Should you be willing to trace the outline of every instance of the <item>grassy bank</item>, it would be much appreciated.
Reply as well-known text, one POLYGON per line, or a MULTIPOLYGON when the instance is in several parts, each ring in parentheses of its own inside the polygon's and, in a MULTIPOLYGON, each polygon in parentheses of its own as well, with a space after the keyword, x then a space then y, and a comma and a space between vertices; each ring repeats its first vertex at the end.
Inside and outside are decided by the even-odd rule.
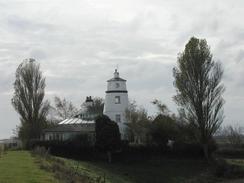
MULTIPOLYGON (((56 183, 61 182, 54 179, 54 175, 64 182, 66 182, 65 176, 69 180, 72 180, 67 176, 72 174, 72 177, 78 176, 82 179, 75 179, 80 183, 80 180, 83 182, 92 182, 101 183, 105 178, 105 183, 180 183, 201 183, 220 182, 224 181, 224 183, 237 182, 242 182, 244 179, 225 179, 213 177, 211 174, 211 168, 204 160, 198 159, 165 158, 162 157, 158 158, 152 158, 144 161, 126 162, 115 162, 110 164, 106 162, 98 161, 77 161, 69 159, 50 156, 47 160, 42 158, 41 156, 32 156, 28 151, 9 151, 0 158, 0 183, 56 183)), ((244 159, 226 159, 229 164, 237 165, 244 168, 244 159)))
POLYGON ((208 165, 204 160, 198 159, 165 158, 161 157, 135 162, 117 162, 110 164, 105 162, 99 161, 94 162, 88 161, 76 161, 68 159, 64 159, 66 166, 70 166, 87 175, 87 176, 95 178, 100 177, 106 180, 106 183, 164 183, 213 183, 217 182, 221 183, 244 182, 243 174, 244 170, 244 159, 223 159, 227 163, 223 166, 220 164, 216 164, 208 165), (217 172, 225 175, 218 176, 217 172))
POLYGON ((3 155, 0 159, 0 183, 57 183, 57 182, 53 177, 53 175, 45 171, 40 169, 38 164, 35 162, 35 158, 32 157, 29 152, 25 151, 8 151, 7 153, 3 155))
POLYGON ((173 183, 186 182, 194 180, 202 176, 208 171, 208 167, 206 163, 202 160, 190 159, 185 160, 181 159, 153 159, 141 162, 125 163, 115 163, 109 164, 105 162, 91 162, 79 161, 79 162, 72 160, 64 159, 69 166, 78 167, 78 170, 85 173, 89 176, 94 178, 99 177, 105 178, 106 182, 111 183, 138 183, 136 182, 145 183, 163 183, 173 183))

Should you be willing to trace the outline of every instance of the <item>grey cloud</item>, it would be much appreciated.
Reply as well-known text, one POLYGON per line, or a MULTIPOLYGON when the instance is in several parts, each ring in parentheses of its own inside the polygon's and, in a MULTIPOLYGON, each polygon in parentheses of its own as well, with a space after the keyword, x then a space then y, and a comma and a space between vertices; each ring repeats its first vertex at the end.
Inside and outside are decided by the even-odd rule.
POLYGON ((50 24, 44 23, 39 23, 38 20, 34 22, 30 20, 23 18, 20 16, 12 15, 7 18, 7 23, 10 28, 12 31, 27 32, 36 31, 40 32, 44 30, 51 30, 51 28, 53 28, 50 24))
POLYGON ((236 58, 236 61, 237 63, 242 62, 244 61, 244 47, 241 51, 240 49, 236 58))
POLYGON ((25 58, 33 57, 41 63, 41 68, 46 79, 46 98, 52 101, 54 94, 70 99, 78 106, 82 103, 85 96, 90 95, 104 97, 107 79, 111 78, 115 67, 118 63, 121 77, 127 79, 130 98, 136 99, 139 104, 147 108, 150 114, 154 114, 155 108, 149 103, 155 98, 161 99, 175 112, 177 107, 171 99, 175 92, 173 85, 172 67, 176 64, 177 54, 183 50, 185 45, 191 36, 196 36, 200 38, 206 38, 211 47, 215 60, 220 60, 225 69, 224 83, 226 87, 226 111, 227 121, 234 119, 242 123, 243 116, 240 109, 244 107, 238 100, 242 100, 243 92, 243 46, 244 42, 243 23, 240 19, 243 13, 240 8, 243 4, 243 1, 227 2, 218 2, 206 1, 203 6, 201 1, 168 1, 154 0, 150 1, 136 0, 132 2, 128 0, 118 1, 105 0, 104 2, 77 1, 73 4, 67 1, 48 3, 48 1, 38 1, 34 2, 24 1, 13 3, 5 3, 0 8, 5 15, 0 18, 1 27, 0 32, 0 70, 1 74, 0 81, 0 97, 1 101, 0 110, 0 115, 4 117, 1 123, 0 134, 6 133, 1 137, 6 137, 19 121, 17 116, 10 103, 11 96, 5 94, 13 89, 14 73, 19 63, 25 58), (232 101, 232 96, 236 96, 235 102, 232 101), (230 10, 230 4, 234 4, 230 10))
POLYGON ((31 50, 30 55, 31 58, 34 58, 38 60, 46 59, 47 58, 47 54, 42 50, 40 49, 33 49, 35 50, 31 50))

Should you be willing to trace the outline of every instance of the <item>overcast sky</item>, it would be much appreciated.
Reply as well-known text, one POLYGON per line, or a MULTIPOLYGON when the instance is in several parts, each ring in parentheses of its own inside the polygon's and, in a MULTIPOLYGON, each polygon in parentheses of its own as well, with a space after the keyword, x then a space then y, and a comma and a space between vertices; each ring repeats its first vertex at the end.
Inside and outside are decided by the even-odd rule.
POLYGON ((46 98, 52 101, 55 95, 69 99, 78 107, 87 95, 105 97, 106 80, 111 78, 117 63, 119 67, 120 76, 126 80, 130 98, 136 100, 139 105, 143 105, 151 115, 155 112, 155 108, 149 103, 155 98, 159 99, 168 105, 171 111, 176 112, 177 107, 172 100, 175 90, 173 86, 172 68, 176 65, 177 54, 183 50, 190 37, 205 38, 210 46, 215 60, 222 62, 225 72, 223 81, 226 87, 226 91, 224 97, 226 101, 225 108, 225 119, 224 124, 233 124, 238 123, 244 126, 244 20, 244 0, 231 1, 193 0, 172 0, 168 1, 160 0, 62 0, 14 0, 8 1, 0 0, 0 7, 0 133, 0 139, 9 137, 12 133, 12 129, 19 124, 19 117, 11 105, 11 98, 13 94, 13 85, 16 69, 23 59, 31 57, 36 59, 41 64, 41 68, 46 78, 46 98))

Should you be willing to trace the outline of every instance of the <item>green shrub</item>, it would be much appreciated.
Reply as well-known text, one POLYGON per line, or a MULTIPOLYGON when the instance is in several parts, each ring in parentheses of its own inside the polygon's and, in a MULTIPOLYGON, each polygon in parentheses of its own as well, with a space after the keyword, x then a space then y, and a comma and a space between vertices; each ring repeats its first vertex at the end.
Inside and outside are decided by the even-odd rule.
MULTIPOLYGON (((51 156, 47 159, 42 158, 42 156, 39 156, 38 161, 40 168, 46 171, 54 173, 55 177, 56 178, 61 181, 67 183, 81 183, 79 182, 86 183, 90 183, 95 181, 89 181, 91 178, 84 174, 83 174, 77 170, 79 170, 79 166, 78 164, 75 166, 74 167, 66 165, 66 163, 62 159, 54 157, 51 156)), ((45 154, 42 152, 45 152, 43 148, 41 147, 37 148, 35 148, 35 153, 39 155, 40 153, 40 155, 45 154)))
POLYGON ((159 114, 152 122, 150 132, 152 139, 152 143, 160 146, 164 146, 167 145, 169 139, 170 140, 176 140, 177 137, 179 132, 179 129, 175 120, 169 115, 167 115, 159 114))
POLYGON ((38 155, 44 158, 48 158, 49 156, 49 150, 42 146, 36 146, 32 151, 32 152, 34 155, 38 155))
POLYGON ((97 117, 95 121, 96 123, 95 129, 96 131, 96 141, 95 145, 98 149, 108 151, 115 151, 121 148, 120 146, 121 144, 121 139, 118 125, 116 122, 109 120, 111 119, 107 116, 104 115, 97 117))

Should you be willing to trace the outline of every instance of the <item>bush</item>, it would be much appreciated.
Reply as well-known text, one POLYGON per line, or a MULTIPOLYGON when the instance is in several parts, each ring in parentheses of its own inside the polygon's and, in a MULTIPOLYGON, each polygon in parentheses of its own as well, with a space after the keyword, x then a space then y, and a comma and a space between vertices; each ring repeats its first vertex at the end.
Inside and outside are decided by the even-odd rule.
POLYGON ((70 158, 84 160, 90 160, 94 159, 95 155, 94 154, 95 150, 94 147, 88 146, 84 146, 80 143, 73 143, 73 141, 44 141, 38 140, 32 142, 31 146, 33 150, 34 149, 39 146, 41 147, 45 147, 45 149, 48 149, 48 153, 58 156, 70 158))
POLYGON ((36 155, 38 155, 44 158, 47 158, 49 154, 49 152, 45 147, 41 146, 37 146, 33 149, 32 153, 36 155))
POLYGON ((164 146, 152 145, 151 146, 139 145, 133 144, 135 145, 128 145, 124 144, 122 147, 122 151, 113 154, 114 159, 118 161, 140 161, 147 160, 151 158, 165 157, 180 158, 203 158, 204 156, 202 148, 202 146, 198 144, 195 144, 179 143, 178 142, 174 144, 173 148, 169 148, 168 146, 164 146))
POLYGON ((120 149, 121 141, 119 129, 118 124, 113 121, 110 120, 110 118, 104 115, 97 117, 96 121, 95 119, 96 124, 95 128, 96 132, 96 141, 95 145, 99 150, 110 151, 115 151, 119 149, 120 149))
MULTIPOLYGON (((143 145, 129 145, 127 141, 122 141, 121 145, 121 149, 118 151, 112 151, 112 156, 114 160, 119 161, 139 161, 151 158, 151 157, 160 156, 186 157, 194 157, 196 158, 203 157, 203 153, 201 145, 197 144, 191 144, 175 142, 172 149, 166 146, 148 145, 147 146, 143 145)), ((102 149, 97 149, 93 147, 89 147, 75 146, 72 144, 67 142, 53 141, 36 141, 35 144, 36 147, 34 151, 38 154, 45 158, 45 154, 48 148, 49 149, 48 153, 58 156, 75 159, 82 160, 107 160, 107 156, 106 152, 102 149), (41 148, 37 146, 45 147, 46 148, 41 148)))
POLYGON ((78 183, 83 182, 85 183, 92 182, 88 180, 91 179, 91 178, 84 174, 82 174, 79 172, 78 171, 79 167, 78 166, 74 168, 74 167, 67 166, 64 161, 58 158, 52 157, 47 160, 41 159, 39 159, 40 168, 44 170, 49 172, 53 172, 55 176, 57 179, 62 181, 63 182, 67 182, 78 183))
POLYGON ((171 116, 167 115, 159 114, 153 121, 151 125, 150 134, 152 138, 152 143, 160 146, 164 146, 167 145, 169 139, 170 140, 174 140, 177 138, 179 131, 179 129, 176 122, 171 116))
POLYGON ((204 155, 202 145, 195 143, 187 143, 179 142, 175 142, 173 146, 173 150, 172 148, 173 153, 179 156, 194 157, 203 157, 204 155))

